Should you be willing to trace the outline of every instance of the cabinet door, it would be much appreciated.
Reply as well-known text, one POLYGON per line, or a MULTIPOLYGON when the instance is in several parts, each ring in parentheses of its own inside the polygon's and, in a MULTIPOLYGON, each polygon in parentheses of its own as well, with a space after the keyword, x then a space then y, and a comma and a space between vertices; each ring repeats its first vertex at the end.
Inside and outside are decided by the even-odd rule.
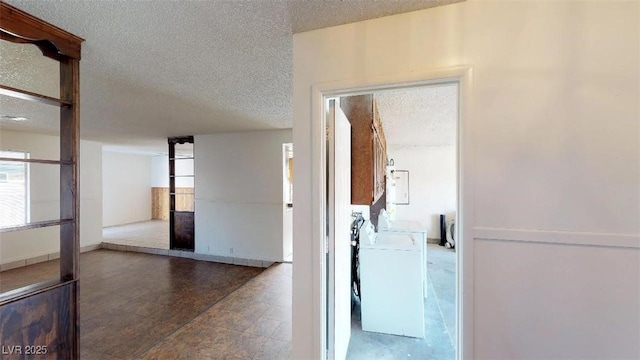
POLYGON ((376 131, 374 131, 374 144, 373 142, 374 150, 374 156, 373 163, 374 169, 373 174, 374 178, 373 201, 375 203, 385 191, 385 174, 386 156, 386 152, 384 146, 379 137, 376 131))

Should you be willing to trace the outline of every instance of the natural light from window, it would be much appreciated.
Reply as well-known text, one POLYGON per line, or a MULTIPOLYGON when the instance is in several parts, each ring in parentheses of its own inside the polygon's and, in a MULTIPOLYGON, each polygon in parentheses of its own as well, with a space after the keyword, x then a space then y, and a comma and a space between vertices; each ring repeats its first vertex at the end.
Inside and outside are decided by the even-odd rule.
MULTIPOLYGON (((24 224, 29 221, 28 202, 28 174, 29 168, 27 163, 7 161, 0 161, 0 200, 0 227, 10 227, 24 224)), ((15 151, 0 151, 0 158, 28 159, 30 153, 15 151)))

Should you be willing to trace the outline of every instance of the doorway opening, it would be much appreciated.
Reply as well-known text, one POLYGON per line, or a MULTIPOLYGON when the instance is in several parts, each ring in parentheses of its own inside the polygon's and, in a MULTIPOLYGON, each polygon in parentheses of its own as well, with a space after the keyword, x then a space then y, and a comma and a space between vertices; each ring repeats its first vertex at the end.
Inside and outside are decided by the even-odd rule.
POLYGON ((293 258, 293 165, 293 143, 285 143, 283 146, 283 223, 283 260, 286 262, 292 262, 293 258))
POLYGON ((460 273, 461 246, 458 215, 462 204, 460 177, 462 165, 460 158, 460 82, 456 79, 444 79, 419 86, 383 87, 362 92, 342 93, 334 109, 328 104, 329 96, 324 94, 327 126, 326 187, 326 231, 329 238, 324 291, 327 295, 325 348, 330 359, 360 359, 386 357, 399 357, 453 359, 461 352, 457 329, 461 322, 460 273), (345 154, 336 141, 340 111, 348 119, 351 129, 349 152, 345 154), (336 190, 343 186, 336 167, 345 158, 350 158, 350 194, 342 198, 336 197, 336 190), (339 244, 350 241, 352 253, 347 264, 338 264, 336 258, 340 259, 339 244), (341 228, 343 208, 348 205, 351 211, 351 234, 341 228), (339 287, 346 275, 350 277, 351 286, 348 293, 339 287), (347 300, 351 307, 350 316, 344 316, 344 305, 347 300), (352 268, 351 275, 339 269, 352 268))

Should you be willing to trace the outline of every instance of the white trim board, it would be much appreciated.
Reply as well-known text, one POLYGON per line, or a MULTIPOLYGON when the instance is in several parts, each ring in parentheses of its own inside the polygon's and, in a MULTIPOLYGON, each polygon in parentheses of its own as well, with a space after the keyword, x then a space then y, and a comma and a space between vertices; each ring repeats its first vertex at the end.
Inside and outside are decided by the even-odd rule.
POLYGON ((553 244, 576 245, 633 248, 640 249, 640 235, 628 234, 595 233, 581 232, 557 231, 517 229, 482 227, 474 227, 474 238, 477 240, 493 240, 508 241, 531 242, 553 244))

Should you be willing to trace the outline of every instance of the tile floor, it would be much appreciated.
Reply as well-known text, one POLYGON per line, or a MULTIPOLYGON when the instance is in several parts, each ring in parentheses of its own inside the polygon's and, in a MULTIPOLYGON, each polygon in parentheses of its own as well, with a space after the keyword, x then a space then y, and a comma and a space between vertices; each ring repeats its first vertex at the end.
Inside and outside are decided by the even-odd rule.
MULTIPOLYGON (((106 250, 97 250, 81 254, 81 359, 288 359, 291 349, 291 264, 275 264, 267 270, 157 255, 106 250)), ((359 308, 354 309, 348 359, 453 359, 455 355, 455 251, 429 244, 428 287, 431 294, 425 302, 427 339, 417 339, 361 331, 359 308)), ((46 280, 56 276, 59 263, 55 260, 2 273, 2 289, 18 287, 39 280, 46 280)))
POLYGON ((111 244, 135 246, 162 249, 169 249, 169 221, 161 220, 152 220, 148 221, 140 222, 124 225, 107 227, 103 228, 103 242, 111 244))
POLYGON ((0 272, 0 293, 1 293, 38 283, 50 280, 58 279, 60 270, 59 260, 53 260, 49 261, 5 271, 0 272))
MULTIPOLYGON (((89 360, 117 359, 288 359, 291 347, 291 264, 276 264, 267 269, 239 266, 157 255, 107 250, 102 249, 81 254, 80 307, 81 358, 89 360)), ((45 280, 56 276, 59 264, 55 260, 4 272, 2 280, 18 285, 22 281, 34 282, 41 278, 45 280)))
POLYGON ((436 359, 440 360, 455 359, 455 251, 434 244, 428 244, 427 286, 429 295, 425 301, 425 330, 427 335, 425 339, 421 339, 368 332, 361 330, 360 308, 358 303, 352 313, 352 333, 347 358, 351 360, 386 359, 436 359))
POLYGON ((229 295, 142 355, 141 359, 265 359, 281 360, 290 358, 291 348, 291 264, 276 264, 229 295))

